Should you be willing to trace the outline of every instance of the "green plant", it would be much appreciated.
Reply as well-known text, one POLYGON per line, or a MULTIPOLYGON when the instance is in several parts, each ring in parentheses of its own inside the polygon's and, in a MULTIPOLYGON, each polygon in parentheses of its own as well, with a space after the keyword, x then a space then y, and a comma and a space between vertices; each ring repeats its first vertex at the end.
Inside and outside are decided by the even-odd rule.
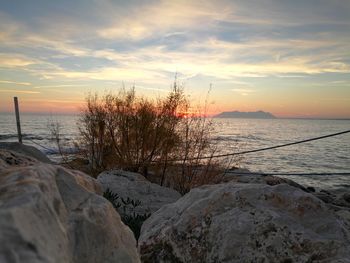
POLYGON ((141 200, 135 200, 128 198, 130 197, 124 198, 120 197, 118 194, 114 193, 109 189, 105 189, 107 190, 103 193, 103 197, 110 201, 116 210, 120 214, 122 222, 125 224, 131 229, 137 241, 139 239, 141 227, 143 223, 151 214, 149 213, 139 214, 135 212, 136 207, 141 206, 141 200))
POLYGON ((132 215, 126 215, 122 216, 122 220, 133 232, 136 240, 138 240, 140 235, 142 225, 146 219, 147 220, 150 216, 151 215, 150 213, 140 214, 135 214, 135 213, 132 215))
POLYGON ((119 195, 115 193, 113 193, 108 187, 105 192, 104 190, 103 197, 110 201, 115 209, 117 209, 122 205, 117 202, 119 198, 119 195))

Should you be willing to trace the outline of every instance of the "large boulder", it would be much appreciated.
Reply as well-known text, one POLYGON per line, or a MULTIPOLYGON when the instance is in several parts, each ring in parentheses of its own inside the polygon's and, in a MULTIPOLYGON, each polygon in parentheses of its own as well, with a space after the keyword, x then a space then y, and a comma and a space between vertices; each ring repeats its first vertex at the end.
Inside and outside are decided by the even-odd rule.
POLYGON ((229 183, 201 187, 192 190, 176 202, 163 207, 152 215, 142 226, 141 235, 138 243, 142 262, 148 262, 350 262, 350 236, 348 223, 329 210, 325 203, 314 196, 288 184, 271 185, 229 182, 229 183))
POLYGON ((256 173, 252 173, 248 170, 244 169, 238 169, 231 172, 230 171, 224 174, 221 179, 221 182, 228 182, 262 184, 272 185, 283 184, 287 184, 294 187, 298 188, 304 191, 312 194, 323 201, 327 204, 329 208, 336 212, 342 210, 348 211, 350 214, 350 188, 345 186, 337 188, 331 188, 326 190, 318 187, 305 187, 287 178, 282 178, 277 176, 267 175, 263 175, 256 173))
POLYGON ((96 180, 80 172, 70 170, 57 165, 44 164, 16 153, 10 152, 10 157, 17 161, 6 161, 6 156, 4 152, 0 161, 3 165, 0 174, 0 262, 8 263, 17 262, 39 263, 43 262, 56 263, 66 262, 71 263, 126 262, 140 262, 136 247, 136 242, 130 229, 122 223, 119 215, 108 201, 98 194, 102 192, 101 186, 96 180))
POLYGON ((132 209, 120 209, 119 212, 127 214, 134 213, 141 215, 152 213, 156 211, 163 206, 167 204, 172 203, 179 199, 181 196, 178 192, 170 188, 164 187, 154 183, 149 182, 146 178, 139 174, 120 170, 114 170, 101 173, 97 178, 103 187, 104 191, 110 190, 113 193, 118 195, 121 199, 125 200, 129 199, 135 201, 140 201, 139 205, 132 209))

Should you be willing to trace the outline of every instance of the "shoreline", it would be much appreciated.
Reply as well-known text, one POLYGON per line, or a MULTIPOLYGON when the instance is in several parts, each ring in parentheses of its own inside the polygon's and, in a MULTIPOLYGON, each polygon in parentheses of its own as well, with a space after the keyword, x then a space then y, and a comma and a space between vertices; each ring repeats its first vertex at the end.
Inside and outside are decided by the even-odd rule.
MULTIPOLYGON (((270 168, 269 171, 263 170, 257 170, 248 166, 239 167, 250 174, 257 174, 255 175, 265 174, 277 176, 288 179, 292 179, 301 184, 306 186, 315 187, 316 184, 321 188, 327 190, 350 189, 350 175, 341 175, 345 172, 349 171, 344 169, 339 169, 335 171, 328 171, 320 170, 317 172, 309 172, 305 173, 298 171, 285 171, 280 172, 274 168, 270 168)), ((47 153, 47 150, 37 148, 37 145, 31 143, 26 145, 34 147, 38 149, 45 155, 52 161, 58 164, 62 164, 60 161, 62 158, 54 148, 50 153, 47 153)), ((0 141, 0 148, 2 143, 18 143, 11 141, 0 141)), ((69 149, 69 151, 74 151, 74 149, 69 149)), ((71 155, 74 156, 74 154, 71 155)))

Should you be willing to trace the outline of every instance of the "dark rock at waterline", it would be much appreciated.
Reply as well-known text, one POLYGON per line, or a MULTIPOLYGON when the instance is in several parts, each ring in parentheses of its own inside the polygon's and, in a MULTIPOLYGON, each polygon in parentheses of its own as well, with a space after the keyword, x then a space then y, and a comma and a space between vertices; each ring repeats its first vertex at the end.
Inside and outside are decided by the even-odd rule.
POLYGON ((315 196, 317 197, 326 203, 332 203, 333 200, 334 202, 334 197, 333 197, 330 195, 325 193, 319 192, 314 194, 316 195, 315 196))
POLYGON ((309 187, 311 186, 305 188, 310 192, 314 192, 317 190, 313 187, 309 187))
POLYGON ((28 156, 34 158, 40 162, 52 164, 53 163, 46 155, 36 148, 32 146, 27 145, 18 143, 19 142, 0 142, 0 149, 9 150, 25 155, 27 158, 28 156))
POLYGON ((343 199, 350 204, 350 193, 346 193, 343 195, 343 199))

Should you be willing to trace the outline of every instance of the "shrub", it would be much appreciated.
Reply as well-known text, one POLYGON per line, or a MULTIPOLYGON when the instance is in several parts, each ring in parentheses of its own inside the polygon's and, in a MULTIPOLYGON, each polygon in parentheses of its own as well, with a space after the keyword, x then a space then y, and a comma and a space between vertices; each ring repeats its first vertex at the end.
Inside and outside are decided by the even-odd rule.
POLYGON ((143 222, 151 215, 150 213, 138 214, 135 212, 135 208, 142 204, 140 200, 133 200, 128 197, 127 199, 122 198, 117 194, 112 192, 110 189, 106 189, 106 190, 102 196, 111 202, 113 206, 120 215, 123 222, 125 224, 131 229, 135 236, 136 240, 138 240, 143 222))
POLYGON ((211 120, 207 118, 199 111, 188 115, 180 121, 177 128, 178 136, 181 138, 173 154, 173 160, 168 160, 166 169, 168 172, 163 171, 161 185, 165 183, 178 191, 183 195, 193 188, 201 185, 219 182, 223 173, 224 167, 228 164, 226 160, 212 158, 217 151, 216 145, 211 143, 211 139, 213 130, 213 126, 211 120), (167 176, 167 181, 165 182, 164 181, 166 174, 171 174, 171 176, 167 176))
POLYGON ((47 123, 47 128, 49 132, 50 136, 49 139, 56 145, 57 149, 57 153, 59 154, 60 158, 60 163, 70 168, 75 168, 70 166, 71 156, 74 152, 74 145, 71 144, 73 143, 69 143, 67 139, 63 136, 62 135, 62 131, 63 127, 62 126, 57 120, 55 122, 53 119, 49 119, 47 123))
POLYGON ((80 132, 80 144, 86 157, 89 159, 92 170, 99 171, 109 168, 116 167, 136 172, 140 172, 147 176, 149 167, 155 160, 160 159, 174 149, 179 139, 176 129, 181 117, 177 114, 183 102, 183 97, 182 92, 175 84, 171 93, 164 99, 155 102, 138 97, 136 97, 134 89, 127 91, 123 91, 116 95, 108 94, 101 98, 96 95, 88 95, 87 102, 78 124, 80 132))

